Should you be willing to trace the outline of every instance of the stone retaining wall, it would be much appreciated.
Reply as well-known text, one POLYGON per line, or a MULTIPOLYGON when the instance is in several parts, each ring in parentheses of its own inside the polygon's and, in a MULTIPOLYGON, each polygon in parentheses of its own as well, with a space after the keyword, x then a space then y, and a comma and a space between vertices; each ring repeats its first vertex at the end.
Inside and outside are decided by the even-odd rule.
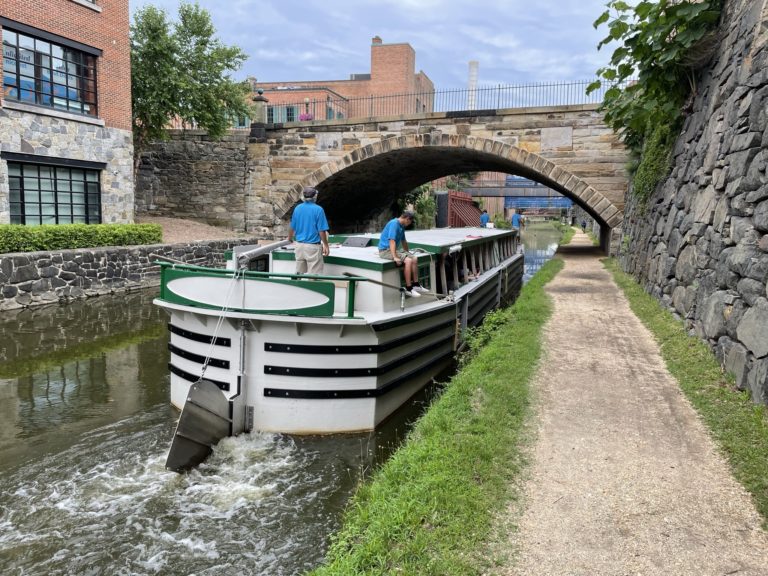
POLYGON ((202 242, 191 244, 165 244, 125 247, 111 247, 44 252, 17 253, 0 255, 0 311, 119 292, 145 287, 158 285, 160 280, 160 267, 153 263, 159 255, 192 264, 211 266, 224 266, 224 253, 235 245, 259 243, 256 239, 241 240, 202 242))
POLYGON ((643 207, 630 200, 625 211, 622 265, 639 279, 648 290, 684 320, 691 330, 711 345, 725 368, 735 374, 739 388, 750 390, 754 401, 768 403, 768 171, 768 0, 727 0, 720 27, 720 47, 698 82, 698 94, 675 147, 672 173, 643 207))
POLYGON ((205 132, 197 130, 171 131, 169 140, 154 143, 148 150, 142 153, 138 169, 135 194, 137 215, 170 216, 204 221, 208 224, 246 231, 246 193, 249 188, 250 162, 248 155, 248 132, 233 132, 218 141, 211 141, 205 132))

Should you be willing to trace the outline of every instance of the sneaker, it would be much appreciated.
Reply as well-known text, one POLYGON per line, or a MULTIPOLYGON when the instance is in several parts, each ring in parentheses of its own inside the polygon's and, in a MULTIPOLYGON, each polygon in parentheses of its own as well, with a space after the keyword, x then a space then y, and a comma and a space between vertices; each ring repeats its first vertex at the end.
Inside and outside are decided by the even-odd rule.
POLYGON ((429 290, 417 284, 414 284, 412 288, 412 292, 416 292, 421 294, 425 294, 430 292, 429 290))
POLYGON ((417 291, 413 290, 409 290, 405 288, 401 288, 406 297, 420 297, 420 295, 417 291))

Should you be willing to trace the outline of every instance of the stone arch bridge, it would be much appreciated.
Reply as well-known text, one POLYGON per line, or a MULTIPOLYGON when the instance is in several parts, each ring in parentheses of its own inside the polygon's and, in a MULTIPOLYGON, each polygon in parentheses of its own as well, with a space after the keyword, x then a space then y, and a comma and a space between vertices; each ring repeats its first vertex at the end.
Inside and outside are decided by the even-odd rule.
POLYGON ((349 119, 252 126, 251 133, 232 134, 220 142, 209 142, 203 132, 174 133, 172 141, 158 144, 141 159, 137 184, 137 212, 200 219, 248 230, 266 239, 286 235, 288 218, 304 185, 316 186, 334 232, 353 231, 378 226, 398 197, 419 185, 450 174, 481 171, 494 171, 525 176, 561 193, 586 210, 600 224, 606 248, 610 230, 621 224, 627 187, 626 150, 593 104, 568 106, 434 113, 364 119, 349 119))
POLYGON ((437 113, 360 120, 354 119, 268 125, 260 144, 265 161, 254 176, 255 188, 263 190, 259 200, 271 204, 278 219, 285 219, 299 199, 302 185, 313 185, 320 190, 320 200, 335 231, 350 230, 363 225, 389 208, 399 196, 422 184, 446 175, 465 172, 493 171, 519 175, 539 182, 570 198, 594 217, 606 232, 622 222, 628 179, 625 166, 627 159, 625 148, 593 105, 437 113))

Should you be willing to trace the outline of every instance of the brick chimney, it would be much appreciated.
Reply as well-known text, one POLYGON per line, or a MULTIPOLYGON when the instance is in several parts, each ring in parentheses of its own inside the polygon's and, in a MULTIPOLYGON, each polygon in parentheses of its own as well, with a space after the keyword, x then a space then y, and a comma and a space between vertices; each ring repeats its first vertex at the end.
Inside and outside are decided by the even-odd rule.
POLYGON ((382 44, 382 40, 380 36, 377 35, 372 38, 372 44, 382 44))

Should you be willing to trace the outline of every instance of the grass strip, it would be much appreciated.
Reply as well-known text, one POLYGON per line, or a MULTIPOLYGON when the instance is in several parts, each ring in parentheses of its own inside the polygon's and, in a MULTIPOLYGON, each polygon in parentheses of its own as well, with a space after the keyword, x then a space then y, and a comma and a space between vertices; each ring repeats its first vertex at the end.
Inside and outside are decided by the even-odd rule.
POLYGON ((733 377, 724 373, 710 348, 697 337, 688 335, 684 327, 630 276, 619 270, 615 259, 605 259, 604 263, 628 299, 632 310, 652 333, 659 344, 662 356, 670 372, 678 381, 684 393, 699 413, 728 461, 735 477, 751 495, 758 511, 762 515, 764 528, 768 529, 768 411, 764 405, 757 405, 752 402, 748 392, 736 390, 733 377))
POLYGON ((441 395, 417 423, 405 443, 366 483, 362 484, 349 503, 340 532, 335 535, 326 558, 326 565, 313 572, 316 576, 375 574, 439 575, 444 576, 481 574, 490 561, 484 553, 491 538, 496 516, 516 495, 511 486, 524 464, 522 449, 526 434, 524 425, 531 412, 529 385, 540 357, 542 328, 552 312, 552 303, 542 288, 563 266, 562 260, 549 260, 527 284, 515 304, 495 313, 494 321, 487 324, 492 333, 452 379, 441 395))

